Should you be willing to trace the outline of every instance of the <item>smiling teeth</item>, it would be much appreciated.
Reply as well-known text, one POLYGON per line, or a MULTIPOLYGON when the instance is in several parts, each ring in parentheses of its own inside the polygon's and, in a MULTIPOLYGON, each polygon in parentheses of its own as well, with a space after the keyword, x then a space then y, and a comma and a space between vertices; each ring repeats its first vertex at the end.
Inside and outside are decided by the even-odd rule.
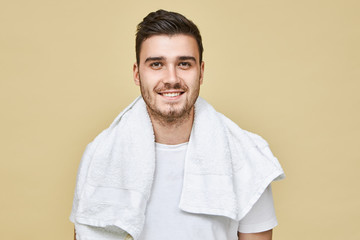
POLYGON ((180 95, 180 93, 163 93, 163 96, 170 97, 175 97, 180 95))

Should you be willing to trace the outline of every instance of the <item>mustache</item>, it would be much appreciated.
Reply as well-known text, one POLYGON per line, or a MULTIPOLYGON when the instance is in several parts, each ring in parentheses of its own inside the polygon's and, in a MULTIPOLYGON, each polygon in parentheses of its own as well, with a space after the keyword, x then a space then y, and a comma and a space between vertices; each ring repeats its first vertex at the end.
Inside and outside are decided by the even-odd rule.
POLYGON ((154 89, 157 92, 159 92, 167 90, 180 90, 184 91, 188 90, 188 87, 185 85, 180 84, 182 83, 173 83, 175 84, 167 83, 162 84, 164 85, 158 86, 154 89))

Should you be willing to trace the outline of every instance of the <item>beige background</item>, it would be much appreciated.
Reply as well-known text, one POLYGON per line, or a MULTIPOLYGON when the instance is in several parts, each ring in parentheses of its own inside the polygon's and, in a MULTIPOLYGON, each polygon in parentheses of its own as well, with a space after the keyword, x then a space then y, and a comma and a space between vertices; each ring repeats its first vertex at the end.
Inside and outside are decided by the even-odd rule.
POLYGON ((206 1, 183 0, 179 1, 150 1, 80 0, 42 0, 1 0, 0 5, 0 110, 1 114, 0 137, 0 190, 0 239, 12 240, 35 239, 48 239, 57 240, 72 239, 73 226, 68 219, 71 207, 77 167, 85 146, 103 129, 107 127, 119 112, 140 93, 132 81, 132 65, 135 59, 134 44, 135 27, 148 12, 162 8, 181 12, 195 22, 202 32, 205 48, 204 59, 206 63, 205 78, 201 94, 220 111, 231 118, 243 128, 261 135, 267 139, 286 172, 287 179, 272 185, 279 224, 274 233, 274 239, 283 240, 324 239, 328 240, 349 239, 360 239, 360 192, 358 172, 360 165, 360 113, 359 109, 360 99, 360 1, 340 0, 206 1))

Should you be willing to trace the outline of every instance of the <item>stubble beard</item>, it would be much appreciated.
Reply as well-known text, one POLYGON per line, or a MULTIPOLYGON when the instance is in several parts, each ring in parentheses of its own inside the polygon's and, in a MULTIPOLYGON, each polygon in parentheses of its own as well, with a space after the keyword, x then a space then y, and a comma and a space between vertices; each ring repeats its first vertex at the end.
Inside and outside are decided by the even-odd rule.
MULTIPOLYGON (((195 102, 199 94, 199 88, 194 90, 195 96, 190 96, 190 99, 186 99, 185 104, 178 110, 175 105, 176 104, 168 103, 165 110, 159 109, 156 105, 156 103, 152 102, 151 93, 143 87, 140 79, 140 86, 141 94, 147 106, 147 110, 149 114, 151 119, 156 121, 165 126, 169 126, 180 125, 185 121, 192 117, 195 102)), ((161 90, 168 89, 184 89, 188 90, 187 86, 181 86, 178 82, 172 86, 167 83, 161 90)), ((160 89, 156 87, 152 91, 156 94, 160 89)))

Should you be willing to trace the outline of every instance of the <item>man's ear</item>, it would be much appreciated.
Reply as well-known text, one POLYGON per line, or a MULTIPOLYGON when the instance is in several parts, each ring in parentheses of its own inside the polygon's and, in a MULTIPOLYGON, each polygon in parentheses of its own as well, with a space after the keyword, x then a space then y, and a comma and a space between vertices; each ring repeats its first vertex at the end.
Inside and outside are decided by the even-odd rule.
POLYGON ((140 79, 139 72, 139 68, 137 63, 134 63, 133 68, 133 75, 134 81, 137 86, 140 86, 140 79))
POLYGON ((200 84, 204 83, 203 82, 204 72, 204 63, 205 65, 204 61, 202 61, 200 67, 200 84))

